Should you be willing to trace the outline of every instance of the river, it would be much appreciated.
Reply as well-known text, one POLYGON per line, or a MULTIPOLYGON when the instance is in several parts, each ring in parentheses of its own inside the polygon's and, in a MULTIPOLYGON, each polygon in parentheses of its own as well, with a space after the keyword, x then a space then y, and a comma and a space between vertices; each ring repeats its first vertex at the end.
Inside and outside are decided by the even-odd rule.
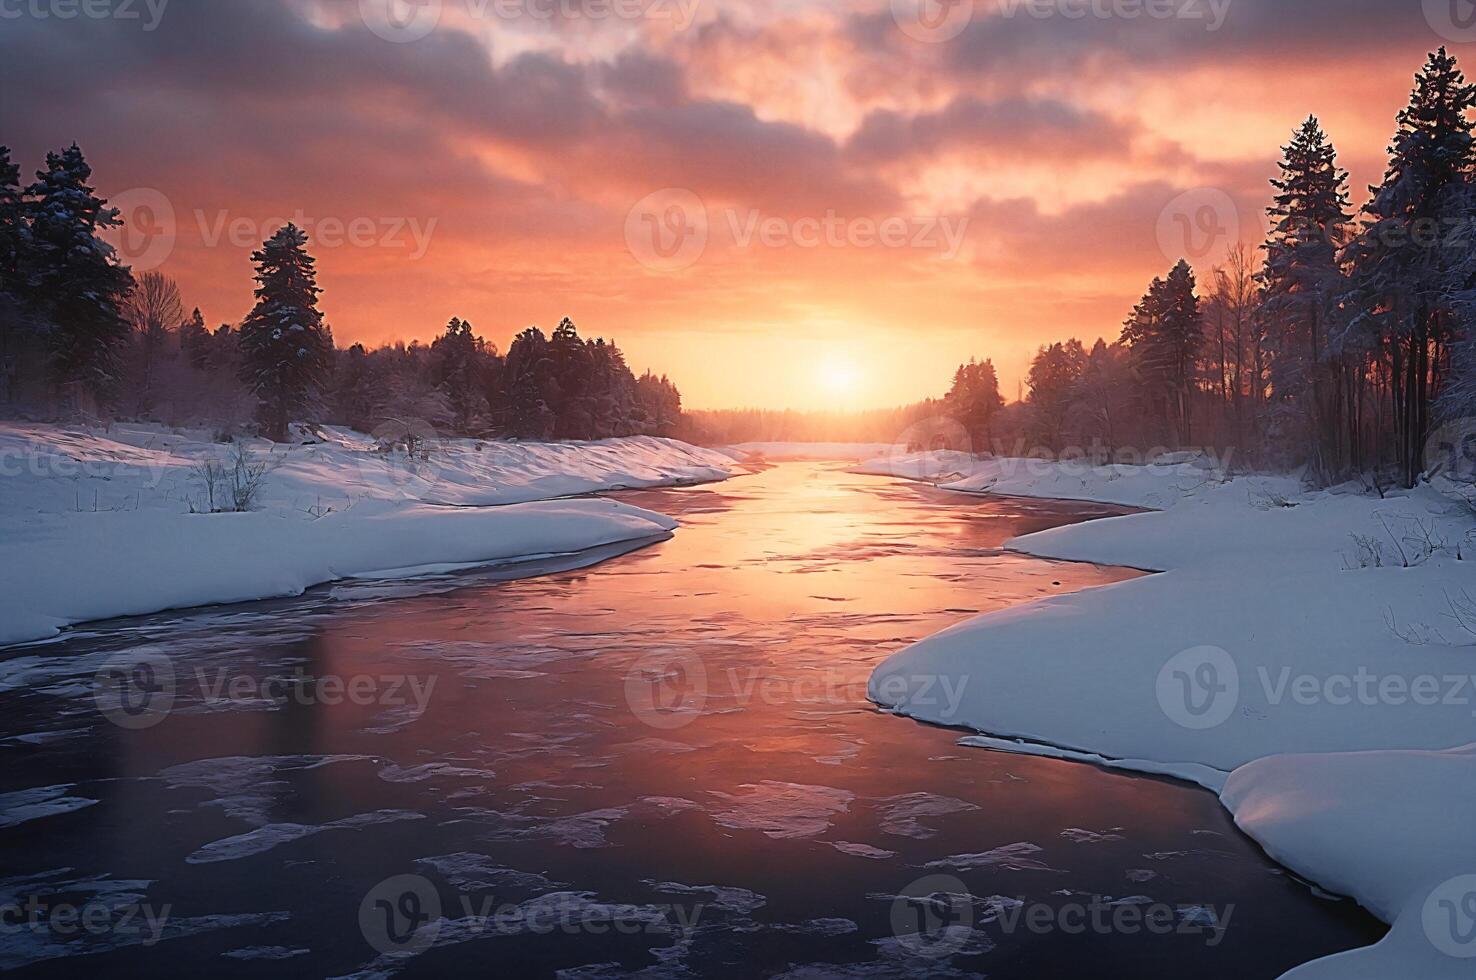
POLYGON ((956 733, 884 714, 864 699, 867 675, 888 653, 973 615, 1137 575, 1127 570, 1041 561, 1002 550, 1018 534, 1120 512, 1092 505, 965 497, 813 463, 785 463, 711 487, 619 493, 619 499, 681 518, 676 537, 584 569, 561 571, 557 562, 428 580, 342 583, 301 597, 95 624, 0 656, 1 966, 21 976, 616 976, 1019 977, 1272 977, 1300 962, 1377 940, 1384 929, 1349 903, 1318 897, 1239 834, 1212 795, 1192 786, 1046 759, 959 748, 956 733))

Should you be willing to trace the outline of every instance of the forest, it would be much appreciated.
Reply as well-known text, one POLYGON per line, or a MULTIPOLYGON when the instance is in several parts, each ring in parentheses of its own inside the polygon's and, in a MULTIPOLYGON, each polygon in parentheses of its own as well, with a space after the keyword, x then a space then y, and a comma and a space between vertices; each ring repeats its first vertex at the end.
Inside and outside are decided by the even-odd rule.
POLYGON ((1042 346, 1031 365, 1024 404, 1005 406, 991 361, 961 366, 947 398, 948 413, 966 426, 974 448, 1016 453, 1019 446, 1111 459, 1124 447, 1232 447, 1246 466, 1302 471, 1322 486, 1360 477, 1376 488, 1397 483, 1410 487, 1431 467, 1471 475, 1476 456, 1476 332, 1470 324, 1476 284, 1476 154, 1470 114, 1476 95, 1454 58, 1443 48, 1429 56, 1398 119, 1385 176, 1356 217, 1333 143, 1315 116, 1305 120, 1282 151, 1269 212, 1270 233, 1257 252, 1239 244, 1220 265, 1197 273, 1183 260, 1151 285, 1127 318, 1115 343, 1102 338, 1089 348, 1077 338, 1042 346))
POLYGON ((35 182, 23 187, 8 148, 0 145, 0 408, 8 415, 43 418, 122 418, 211 427, 223 438, 247 431, 286 441, 290 423, 346 425, 367 432, 413 424, 444 434, 541 440, 575 440, 676 432, 682 416, 681 394, 671 380, 648 373, 636 378, 614 341, 581 338, 574 323, 565 317, 549 336, 535 326, 519 332, 504 355, 461 318, 453 318, 432 342, 339 348, 319 305, 317 273, 305 233, 288 223, 251 255, 256 267, 255 308, 239 323, 209 327, 201 309, 188 310, 177 283, 157 271, 132 275, 102 236, 120 217, 91 187, 92 171, 77 145, 49 155, 35 182))

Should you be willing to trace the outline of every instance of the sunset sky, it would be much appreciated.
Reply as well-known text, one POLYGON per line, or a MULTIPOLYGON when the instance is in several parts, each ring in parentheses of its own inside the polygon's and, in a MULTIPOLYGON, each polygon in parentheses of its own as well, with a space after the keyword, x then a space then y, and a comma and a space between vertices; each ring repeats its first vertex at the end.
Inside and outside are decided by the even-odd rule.
POLYGON ((1068 0, 843 2, 808 0, 174 0, 112 4, 113 17, 59 17, 66 4, 0 0, 0 137, 30 174, 47 151, 77 140, 95 169, 95 184, 134 220, 126 257, 174 276, 211 324, 239 320, 251 306, 250 246, 279 219, 302 217, 316 243, 326 315, 340 344, 432 337, 457 315, 504 349, 516 330, 571 315, 585 335, 614 336, 637 371, 650 367, 677 380, 690 407, 876 407, 941 395, 956 364, 973 356, 994 358, 1010 399, 1032 351, 1048 339, 1112 337, 1148 281, 1184 253, 1205 277, 1234 235, 1258 243, 1278 149, 1308 113, 1318 113, 1351 173, 1356 202, 1379 175, 1396 114, 1426 53, 1445 42, 1461 57, 1476 52, 1453 0, 1147 0, 1068 0))

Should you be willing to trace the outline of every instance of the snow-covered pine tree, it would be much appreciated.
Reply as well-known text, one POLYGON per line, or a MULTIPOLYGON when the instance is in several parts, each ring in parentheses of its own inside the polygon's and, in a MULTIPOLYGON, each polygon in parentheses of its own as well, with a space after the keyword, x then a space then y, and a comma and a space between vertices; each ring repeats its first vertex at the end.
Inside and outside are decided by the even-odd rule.
POLYGON ((682 421, 682 405, 680 391, 665 375, 659 376, 648 370, 637 380, 636 390, 643 416, 642 434, 662 436, 671 436, 675 434, 682 421))
POLYGON ((1344 255, 1351 268, 1347 345, 1389 352, 1397 453, 1405 484, 1412 487, 1423 468, 1424 443, 1431 428, 1431 402, 1441 393, 1450 342, 1460 336, 1460 287, 1471 260, 1470 232, 1472 184, 1476 163, 1469 112, 1476 104, 1476 88, 1468 84, 1455 59, 1442 46, 1418 73, 1409 104, 1400 112, 1385 177, 1364 209, 1365 225, 1344 255))
POLYGON ((129 269, 118 263, 114 249, 98 236, 101 231, 121 225, 117 210, 107 206, 88 183, 93 173, 75 143, 64 152, 47 154, 46 167, 28 190, 25 208, 29 221, 30 256, 25 287, 48 322, 52 379, 60 387, 76 386, 102 401, 112 397, 120 377, 120 357, 130 335, 121 306, 134 285, 129 269))
POLYGON ((1308 118, 1294 135, 1279 164, 1280 176, 1270 181, 1276 192, 1268 213, 1274 225, 1265 245, 1266 259, 1258 278, 1263 290, 1262 313, 1275 338, 1277 354, 1272 366, 1272 390, 1277 409, 1291 421, 1282 430, 1296 433, 1300 454, 1310 458, 1324 479, 1330 479, 1352 464, 1356 440, 1351 429, 1354 376, 1350 375, 1342 345, 1334 343, 1333 321, 1338 298, 1346 288, 1338 257, 1350 219, 1346 172, 1338 168, 1336 152, 1315 116, 1308 118))
POLYGON ((548 403, 557 386, 547 338, 537 326, 527 328, 515 337, 508 350, 505 373, 506 407, 505 429, 516 439, 547 439, 552 437, 556 420, 555 413, 548 403))
POLYGON ((429 351, 431 379, 446 396, 451 409, 453 427, 461 435, 479 434, 487 423, 488 405, 486 393, 487 367, 491 354, 485 341, 475 335, 471 323, 453 317, 443 335, 433 342, 429 351))
POLYGON ((554 437, 560 439, 585 439, 593 437, 598 409, 594 404, 595 365, 571 318, 563 317, 549 339, 548 350, 556 387, 548 405, 556 415, 554 437))
POLYGON ((585 438, 602 438, 635 435, 639 430, 639 400, 636 389, 636 380, 626 361, 623 353, 615 342, 598 338, 584 342, 590 366, 590 381, 585 403, 591 422, 585 438))
POLYGON ((316 280, 315 261, 306 250, 307 235, 290 222, 270 238, 251 256, 257 267, 256 305, 240 327, 241 378, 258 401, 258 418, 264 435, 276 441, 286 441, 292 419, 312 407, 331 370, 332 341, 316 305, 320 292, 316 280))

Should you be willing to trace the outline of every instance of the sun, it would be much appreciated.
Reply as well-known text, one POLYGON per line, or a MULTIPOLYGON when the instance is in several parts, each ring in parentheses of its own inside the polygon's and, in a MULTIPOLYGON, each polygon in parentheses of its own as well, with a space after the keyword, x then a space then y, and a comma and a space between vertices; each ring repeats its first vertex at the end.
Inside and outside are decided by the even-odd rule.
POLYGON ((824 389, 833 394, 842 394, 853 393, 857 388, 861 378, 860 372, 852 362, 839 358, 832 358, 820 363, 818 375, 820 384, 824 389))

